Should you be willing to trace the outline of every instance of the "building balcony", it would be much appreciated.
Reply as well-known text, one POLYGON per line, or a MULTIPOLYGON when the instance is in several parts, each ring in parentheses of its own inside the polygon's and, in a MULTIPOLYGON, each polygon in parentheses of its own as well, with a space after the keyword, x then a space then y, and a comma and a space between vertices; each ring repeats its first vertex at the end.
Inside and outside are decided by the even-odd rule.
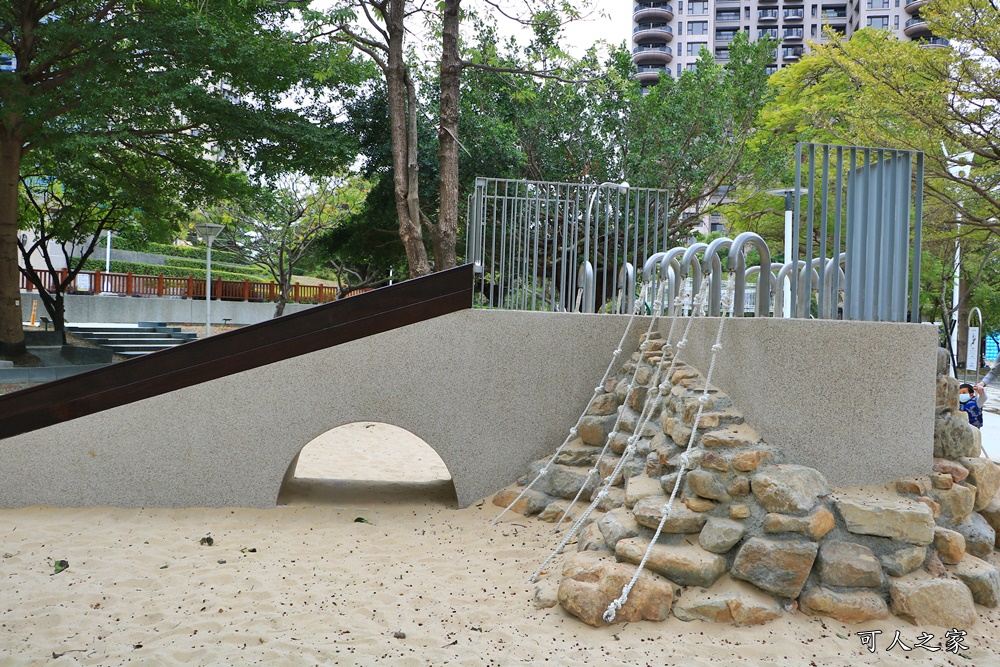
POLYGON ((922 35, 929 35, 930 32, 926 24, 926 20, 917 16, 906 21, 903 31, 906 36, 913 38, 918 38, 922 35))
POLYGON ((659 43, 666 42, 670 42, 673 38, 673 32, 672 27, 664 24, 644 24, 635 26, 633 33, 633 41, 638 44, 653 42, 659 43))
POLYGON ((787 30, 782 33, 783 42, 795 42, 797 43, 803 41, 803 35, 801 31, 787 31, 787 30))
POLYGON ((950 41, 947 39, 935 36, 931 36, 931 37, 920 41, 919 46, 927 48, 945 48, 950 47, 950 41))
POLYGON ((800 9, 787 9, 783 11, 783 16, 786 21, 799 21, 803 20, 804 16, 804 10, 800 9))
POLYGON ((917 13, 921 7, 923 7, 927 2, 927 0, 911 0, 905 4, 905 10, 907 13, 912 15, 917 13))
POLYGON ((720 12, 716 14, 716 23, 725 23, 740 22, 741 18, 739 12, 720 12))
POLYGON ((642 45, 634 48, 632 58, 633 63, 637 65, 665 65, 671 62, 673 57, 671 48, 665 45, 642 45))
POLYGON ((803 53, 803 48, 799 47, 792 48, 782 48, 782 57, 783 61, 789 61, 798 60, 803 53))
POLYGON ((774 22, 778 21, 778 9, 767 9, 765 10, 760 10, 758 13, 758 23, 774 22))
POLYGON ((738 31, 733 32, 717 32, 715 36, 715 42, 720 43, 729 43, 733 41, 738 31))
POLYGON ((644 86, 654 85, 659 82, 660 77, 663 75, 669 76, 665 67, 661 66, 639 66, 637 69, 636 79, 644 86))
POLYGON ((670 3, 662 2, 648 2, 638 4, 634 7, 633 14, 633 21, 641 23, 643 22, 662 21, 672 21, 674 17, 673 7, 670 3))

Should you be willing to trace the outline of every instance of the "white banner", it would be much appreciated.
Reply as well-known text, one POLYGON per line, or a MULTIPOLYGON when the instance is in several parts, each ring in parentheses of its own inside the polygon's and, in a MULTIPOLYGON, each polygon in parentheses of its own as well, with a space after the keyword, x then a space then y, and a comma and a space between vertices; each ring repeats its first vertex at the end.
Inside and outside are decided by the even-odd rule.
POLYGON ((980 331, 979 327, 968 327, 966 370, 979 370, 980 331))

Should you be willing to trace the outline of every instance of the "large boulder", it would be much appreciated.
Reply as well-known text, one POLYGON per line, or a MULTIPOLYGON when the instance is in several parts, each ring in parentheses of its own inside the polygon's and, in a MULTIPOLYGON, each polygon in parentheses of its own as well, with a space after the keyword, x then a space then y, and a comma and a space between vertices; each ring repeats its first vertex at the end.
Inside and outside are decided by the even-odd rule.
POLYGON ((699 537, 699 543, 702 548, 710 552, 718 554, 724 554, 733 548, 745 534, 745 527, 741 522, 729 519, 714 517, 710 517, 701 531, 699 537))
POLYGON ((927 546, 908 546, 880 556, 880 561, 885 572, 891 576, 896 577, 901 577, 914 571, 923 564, 927 556, 927 546))
POLYGON ((954 526, 955 531, 962 534, 965 539, 966 552, 983 559, 993 551, 996 538, 996 532, 980 514, 974 513, 963 522, 954 526))
POLYGON ((851 542, 837 541, 826 541, 819 550, 818 565, 819 574, 823 583, 832 586, 878 588, 882 583, 882 572, 880 563, 873 552, 865 546, 851 542))
POLYGON ((976 489, 962 484, 957 484, 948 489, 933 489, 930 494, 940 507, 940 517, 943 523, 952 524, 960 523, 972 513, 976 498, 976 489))
POLYGON ((818 551, 818 544, 810 541, 775 540, 753 537, 744 542, 737 554, 730 573, 733 578, 744 580, 766 591, 788 598, 794 598, 798 596, 811 570, 818 551))
POLYGON ((618 508, 610 511, 596 523, 607 544, 613 549, 619 540, 626 538, 638 536, 644 528, 636 521, 631 512, 624 508, 618 508))
POLYGON ((778 602, 774 598, 748 583, 734 580, 727 575, 722 577, 711 590, 688 590, 674 603, 673 614, 682 621, 700 620, 706 622, 729 623, 739 626, 765 623, 780 616, 781 610, 778 602))
POLYGON ((785 464, 766 468, 756 473, 751 480, 751 491, 758 502, 766 511, 788 514, 804 514, 812 509, 820 497, 829 494, 829 489, 824 476, 815 469, 803 466, 785 464))
POLYGON ((991 527, 1000 534, 1000 500, 994 499, 985 507, 979 512, 991 527))
POLYGON ((931 578, 928 574, 917 572, 902 578, 890 580, 891 609, 893 613, 919 626, 933 625, 948 628, 967 628, 975 623, 978 618, 973 597, 968 587, 957 579, 931 578))
POLYGON ((835 495, 834 502, 836 508, 843 518, 849 531, 856 534, 875 535, 917 544, 930 544, 933 539, 933 531, 935 524, 932 510, 923 503, 903 497, 859 492, 840 492, 835 495))
POLYGON ((946 412, 937 416, 934 422, 934 456, 949 459, 955 460, 965 457, 978 457, 981 452, 981 435, 978 429, 971 425, 966 414, 961 412, 957 413, 946 412))
POLYGON ((698 496, 722 502, 728 502, 732 499, 727 491, 727 485, 722 477, 717 473, 706 470, 693 470, 686 474, 688 487, 692 493, 698 496))
POLYGON ((889 615, 888 605, 878 593, 872 591, 854 592, 840 592, 820 586, 812 586, 805 589, 799 597, 799 608, 806 614, 817 616, 826 616, 848 624, 854 624, 886 619, 889 615))
MULTIPOLYGON (((590 625, 600 627, 607 625, 603 615, 610 604, 619 597, 623 588, 631 579, 635 570, 634 566, 621 563, 602 563, 562 580, 558 590, 558 601, 565 610, 590 625)), ((631 591, 628 599, 616 615, 614 623, 636 622, 642 620, 662 621, 668 617, 673 599, 673 591, 670 582, 657 575, 643 571, 631 591)))
POLYGON ((593 415, 584 416, 580 421, 578 427, 578 435, 584 443, 595 446, 603 446, 615 425, 618 417, 614 414, 608 414, 603 416, 593 415))
MULTIPOLYGON (((700 532, 707 520, 706 514, 694 512, 675 499, 669 516, 663 525, 662 532, 674 534, 682 533, 687 534, 700 532)), ((663 509, 665 504, 661 498, 650 497, 639 501, 633 508, 633 514, 637 523, 656 530, 663 516, 663 509)))
POLYGON ((763 529, 767 533, 796 532, 804 535, 816 542, 833 529, 835 525, 835 519, 832 513, 824 507, 819 507, 808 516, 802 517, 776 513, 769 513, 765 516, 763 529))
POLYGON ((976 487, 975 500, 973 510, 978 511, 984 509, 991 501, 1000 489, 1000 467, 989 459, 982 457, 967 458, 958 460, 969 471, 968 482, 976 487))
POLYGON ((553 498, 535 489, 523 489, 512 487, 501 491, 494 496, 492 502, 496 506, 504 508, 510 507, 511 511, 528 516, 540 513, 552 502, 553 498))
POLYGON ((941 527, 935 527, 933 545, 943 563, 952 564, 960 563, 966 554, 966 542, 964 537, 961 533, 941 527))
POLYGON ((567 466, 543 461, 536 461, 531 464, 531 474, 534 478, 544 467, 548 470, 535 485, 536 489, 551 496, 568 499, 576 498, 578 492, 583 488, 583 497, 588 497, 598 485, 600 481, 597 475, 590 475, 588 469, 567 466))
MULTIPOLYGON (((726 559, 722 556, 708 552, 697 546, 686 544, 673 545, 655 544, 649 549, 649 556, 646 563, 647 568, 680 585, 709 588, 726 570, 726 559)), ((635 564, 640 563, 649 545, 649 540, 641 538, 626 538, 616 543, 615 552, 619 560, 635 564)))
POLYGON ((996 607, 1000 601, 1000 573, 995 566, 971 555, 967 555, 962 561, 948 568, 955 576, 968 586, 976 603, 990 607, 996 607))

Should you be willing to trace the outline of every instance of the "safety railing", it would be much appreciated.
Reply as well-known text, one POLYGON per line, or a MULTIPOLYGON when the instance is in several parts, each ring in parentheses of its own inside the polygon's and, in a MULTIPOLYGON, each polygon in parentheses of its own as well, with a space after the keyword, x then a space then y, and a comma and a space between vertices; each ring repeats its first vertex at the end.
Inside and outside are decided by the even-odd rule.
MULTIPOLYGON (((128 273, 108 273, 100 271, 80 271, 66 291, 70 294, 112 295, 140 297, 160 297, 205 299, 205 280, 192 277, 179 277, 144 275, 128 273)), ((277 282, 239 281, 213 279, 211 293, 213 299, 258 302, 276 302, 281 294, 277 282)), ((337 286, 315 285, 302 285, 296 282, 291 287, 288 297, 290 303, 326 303, 336 299, 339 290, 337 286)), ((51 292, 68 279, 68 273, 65 269, 58 272, 38 272, 45 290, 51 292)), ((22 274, 20 278, 20 289, 30 292, 38 288, 22 274)), ((348 296, 368 290, 350 292, 348 296)))

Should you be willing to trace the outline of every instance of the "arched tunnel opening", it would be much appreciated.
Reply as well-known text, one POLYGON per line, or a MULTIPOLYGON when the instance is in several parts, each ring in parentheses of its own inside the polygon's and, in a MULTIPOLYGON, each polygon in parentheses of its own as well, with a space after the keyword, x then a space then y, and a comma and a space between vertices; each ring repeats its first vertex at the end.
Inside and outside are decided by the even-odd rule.
POLYGON ((451 476, 443 460, 433 448, 413 433, 393 425, 379 422, 354 422, 328 430, 307 443, 291 463, 280 490, 277 501, 279 505, 339 505, 362 506, 367 503, 380 504, 421 500, 431 504, 457 506, 457 497, 451 476))

